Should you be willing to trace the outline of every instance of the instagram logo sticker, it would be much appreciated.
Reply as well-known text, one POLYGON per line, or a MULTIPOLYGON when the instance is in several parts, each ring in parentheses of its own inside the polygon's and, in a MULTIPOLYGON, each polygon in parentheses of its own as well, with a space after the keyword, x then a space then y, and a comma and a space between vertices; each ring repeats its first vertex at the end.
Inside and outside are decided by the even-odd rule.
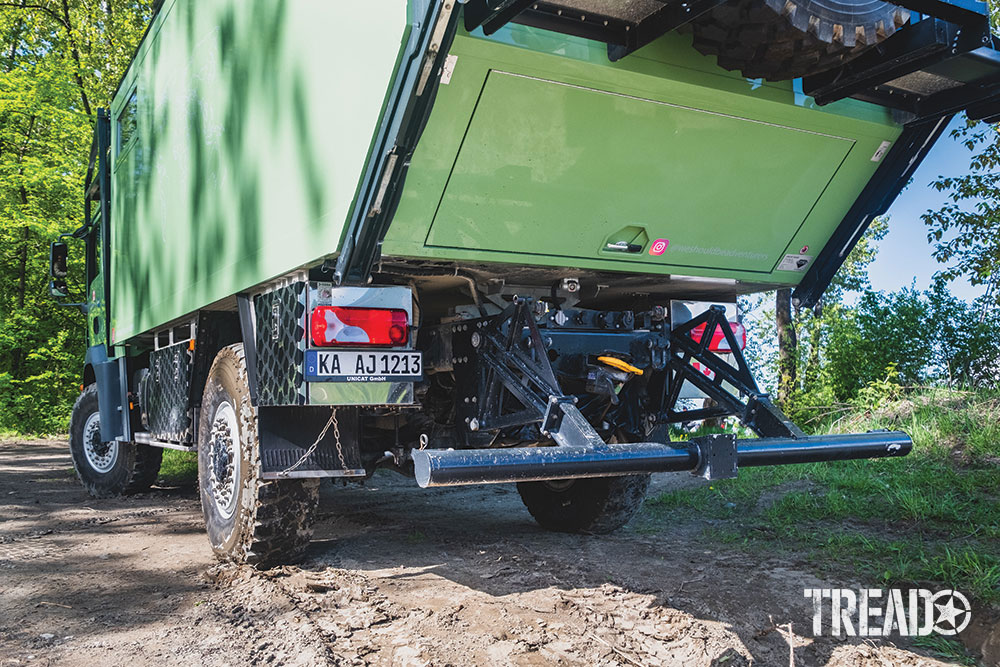
POLYGON ((669 240, 665 239, 656 239, 652 244, 649 251, 649 254, 655 256, 659 256, 663 254, 666 250, 669 245, 669 240))

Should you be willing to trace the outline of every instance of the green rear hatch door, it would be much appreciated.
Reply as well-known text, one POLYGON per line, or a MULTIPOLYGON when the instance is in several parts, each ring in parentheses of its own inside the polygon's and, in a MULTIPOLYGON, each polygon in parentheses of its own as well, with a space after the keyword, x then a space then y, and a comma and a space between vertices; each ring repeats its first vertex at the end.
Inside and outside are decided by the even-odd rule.
POLYGON ((428 246, 658 264, 771 272, 783 257, 789 243, 854 145, 850 139, 579 86, 493 70, 489 73, 426 240, 428 246))

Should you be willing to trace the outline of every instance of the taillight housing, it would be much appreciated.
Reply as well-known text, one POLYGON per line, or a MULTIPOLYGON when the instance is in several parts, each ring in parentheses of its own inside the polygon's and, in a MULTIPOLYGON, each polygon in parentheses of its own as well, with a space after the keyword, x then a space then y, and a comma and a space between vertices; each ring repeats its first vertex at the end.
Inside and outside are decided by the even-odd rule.
MULTIPOLYGON (((709 343, 709 350, 718 353, 730 353, 732 351, 723 331, 720 327, 716 327, 713 332, 711 341, 709 343)), ((747 333, 745 328, 740 322, 728 322, 733 333, 740 350, 745 349, 747 333)), ((692 339, 696 342, 700 343, 704 337, 707 324, 702 324, 693 328, 690 334, 692 339)))
POLYGON ((406 310, 351 307, 319 306, 313 310, 310 319, 311 340, 314 345, 323 347, 340 346, 404 346, 408 340, 408 318, 406 310))

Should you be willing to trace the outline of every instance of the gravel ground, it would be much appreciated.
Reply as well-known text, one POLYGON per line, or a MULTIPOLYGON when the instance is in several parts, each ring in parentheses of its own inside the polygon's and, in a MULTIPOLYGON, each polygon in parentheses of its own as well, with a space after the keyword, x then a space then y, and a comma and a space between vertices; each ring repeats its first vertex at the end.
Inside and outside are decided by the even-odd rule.
MULTIPOLYGON (((365 486, 338 487, 326 482, 315 540, 304 564, 261 572, 216 564, 204 535, 195 488, 164 488, 126 499, 99 501, 87 497, 73 475, 66 442, 0 443, 0 665, 316 665, 337 664, 436 665, 790 665, 942 665, 919 650, 886 641, 811 637, 811 602, 803 596, 803 588, 857 586, 865 582, 818 580, 802 562, 732 552, 706 539, 702 526, 672 527, 649 518, 610 536, 552 534, 536 527, 511 486, 473 487, 425 491, 400 476, 379 474, 365 486)), ((659 475, 652 492, 691 479, 659 475)))

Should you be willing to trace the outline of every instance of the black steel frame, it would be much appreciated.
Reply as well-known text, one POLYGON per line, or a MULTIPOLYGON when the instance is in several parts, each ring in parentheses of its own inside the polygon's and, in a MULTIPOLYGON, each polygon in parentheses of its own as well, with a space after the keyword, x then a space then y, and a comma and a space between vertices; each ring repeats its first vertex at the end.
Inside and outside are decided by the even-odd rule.
POLYGON ((797 438, 804 436, 803 432, 789 420, 782 413, 758 387, 727 319, 724 307, 717 305, 671 331, 670 376, 664 410, 667 420, 672 423, 734 415, 760 436, 797 438), (713 407, 680 411, 676 410, 680 392, 685 382, 691 383, 716 403, 713 407), (722 332, 732 352, 733 364, 709 349, 711 341, 717 330, 722 332), (705 329, 697 341, 693 336, 694 330, 703 324, 705 329), (694 361, 711 372, 711 377, 693 366, 694 361), (735 388, 735 395, 728 387, 735 388))
MULTIPOLYGON (((579 438, 590 442, 597 436, 589 426, 581 427, 577 421, 584 419, 575 407, 576 399, 562 391, 546 352, 547 347, 526 299, 517 299, 496 317, 457 324, 453 346, 459 383, 458 416, 464 422, 467 444, 486 444, 493 436, 483 432, 539 423, 542 434, 579 445, 579 438), (518 400, 522 409, 504 413, 507 392, 518 400), (571 436, 561 430, 567 426, 578 435, 571 436)), ((804 437, 802 431, 787 419, 758 387, 729 324, 722 306, 714 307, 670 332, 670 360, 658 420, 673 423, 734 415, 760 436, 792 438, 804 437), (676 410, 684 382, 691 383, 715 402, 714 407, 690 410, 676 410), (721 330, 732 351, 732 364, 708 348, 716 330, 721 330), (704 324, 704 332, 698 341, 692 337, 693 331, 704 324), (712 372, 712 378, 695 368, 693 361, 712 372)), ((642 333, 622 332, 623 337, 642 333)))
POLYGON ((467 367, 468 372, 476 373, 476 364, 484 366, 476 400, 469 402, 475 407, 468 412, 470 431, 480 431, 502 429, 541 421, 546 413, 550 400, 573 400, 563 395, 545 350, 540 331, 529 308, 529 301, 516 298, 502 313, 494 318, 476 321, 473 333, 455 344, 456 354, 460 355, 458 364, 469 364, 463 360, 471 355, 462 354, 468 344, 473 348, 472 356, 478 357, 475 364, 467 367), (523 409, 511 414, 503 414, 505 390, 514 396, 522 405, 523 409), (522 348, 522 334, 527 328, 530 353, 522 348))
MULTIPOLYGON (((104 296, 105 312, 110 313, 111 290, 110 271, 111 265, 109 232, 110 228, 110 159, 111 125, 108 109, 98 109, 94 137, 88 161, 88 167, 85 179, 84 217, 84 225, 70 235, 76 238, 85 238, 92 232, 91 227, 93 216, 92 203, 96 201, 99 207, 101 231, 101 271, 104 276, 104 296)), ((104 330, 106 349, 111 350, 110 329, 105 323, 104 330)), ((92 255, 88 248, 88 265, 86 283, 89 278, 92 255)), ((88 292, 89 284, 84 284, 84 293, 88 292)))
POLYGON ((418 47, 412 58, 400 65, 399 82, 391 92, 388 108, 396 111, 385 114, 353 209, 341 252, 333 268, 333 282, 365 285, 381 252, 381 245, 399 203, 411 158, 432 110, 440 82, 440 73, 458 27, 459 11, 449 8, 450 14, 441 34, 435 32, 447 4, 446 0, 428 1, 418 47))
POLYGON ((794 291, 793 300, 797 306, 809 308, 817 303, 833 277, 874 219, 885 213, 948 125, 951 117, 944 117, 935 121, 907 126, 883 160, 881 164, 840 223, 827 243, 794 291))

